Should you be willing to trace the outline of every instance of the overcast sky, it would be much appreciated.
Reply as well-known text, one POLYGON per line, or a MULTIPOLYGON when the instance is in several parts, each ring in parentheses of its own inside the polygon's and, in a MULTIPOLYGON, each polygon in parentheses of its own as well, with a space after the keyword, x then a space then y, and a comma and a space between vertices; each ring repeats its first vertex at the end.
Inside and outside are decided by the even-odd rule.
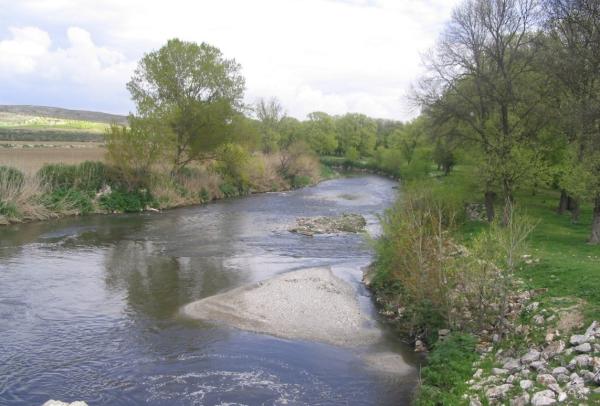
POLYGON ((432 47, 457 0, 135 0, 0 0, 0 104, 34 104, 93 110, 125 114, 134 109, 125 86, 142 54, 162 46, 169 38, 208 43, 217 47, 229 58, 234 58, 241 64, 247 85, 246 100, 250 104, 260 97, 278 97, 290 115, 302 119, 311 111, 323 111, 333 114, 360 112, 374 117, 408 119, 417 114, 406 96, 421 70, 421 54, 432 47))

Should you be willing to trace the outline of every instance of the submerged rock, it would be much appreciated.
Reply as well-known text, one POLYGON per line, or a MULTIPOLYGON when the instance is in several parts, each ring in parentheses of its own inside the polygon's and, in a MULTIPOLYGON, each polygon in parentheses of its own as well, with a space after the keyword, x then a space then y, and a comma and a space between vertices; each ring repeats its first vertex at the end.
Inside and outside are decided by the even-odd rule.
POLYGON ((365 230, 366 222, 365 218, 361 215, 357 214, 342 214, 341 216, 335 217, 298 218, 296 226, 289 229, 289 231, 300 234, 311 236, 315 234, 330 234, 343 232, 354 233, 358 233, 365 230))
POLYGON ((56 400, 49 400, 42 405, 43 406, 88 406, 86 402, 82 401, 75 401, 70 403, 56 400))

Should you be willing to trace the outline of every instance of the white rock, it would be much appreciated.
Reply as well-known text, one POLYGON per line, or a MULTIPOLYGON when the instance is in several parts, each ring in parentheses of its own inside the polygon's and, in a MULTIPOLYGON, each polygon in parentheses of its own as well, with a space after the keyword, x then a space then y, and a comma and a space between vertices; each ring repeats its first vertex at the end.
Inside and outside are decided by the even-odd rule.
POLYGON ((590 343, 586 342, 575 347, 574 350, 579 353, 588 353, 592 351, 592 347, 591 347, 590 343))
POLYGON ((531 403, 534 406, 542 406, 551 405, 556 403, 556 395, 553 391, 549 390, 546 390, 535 393, 532 398, 531 403))
POLYGON ((558 394, 558 400, 559 402, 563 402, 567 399, 568 395, 564 392, 562 392, 558 394))
POLYGON ((545 319, 543 315, 538 314, 533 317, 533 322, 538 325, 540 325, 544 324, 545 319))
POLYGON ((524 393, 518 397, 511 400, 510 402, 510 406, 525 406, 529 405, 530 397, 529 393, 524 393))
POLYGON ((482 406, 481 402, 477 399, 476 398, 472 398, 471 400, 470 398, 469 406, 482 406))
POLYGON ((549 374, 541 374, 536 377, 537 382, 543 385, 547 386, 551 384, 556 384, 557 382, 554 376, 553 376, 549 374))
POLYGON ((481 377, 483 373, 483 369, 477 369, 477 370, 473 376, 473 377, 477 379, 481 378, 481 377))
POLYGON ((576 346, 577 346, 586 342, 587 342, 588 338, 586 335, 572 335, 569 341, 571 345, 576 346))
POLYGON ((540 352, 534 349, 531 349, 528 353, 521 357, 521 362, 525 364, 529 364, 540 359, 540 352))
POLYGON ((490 388, 486 391, 486 397, 489 399, 503 399, 506 394, 512 387, 512 385, 508 384, 505 384, 490 388))
POLYGON ((587 367, 592 364, 593 358, 588 355, 583 354, 575 357, 569 362, 568 366, 570 369, 574 369, 575 367, 579 367, 583 368, 587 367))
POLYGON ((520 387, 524 390, 528 390, 529 389, 533 386, 533 382, 530 380, 521 380, 519 383, 520 387))
POLYGON ((502 367, 512 373, 519 369, 521 365, 520 361, 516 359, 511 358, 507 360, 506 360, 502 367))
POLYGON ((542 358, 546 359, 546 360, 554 358, 557 355, 561 354, 565 349, 566 345, 564 341, 560 340, 559 341, 553 342, 546 346, 542 352, 542 358))
POLYGON ((69 403, 56 400, 49 400, 42 405, 43 406, 88 406, 86 402, 82 401, 76 401, 69 403))
POLYGON ((558 367, 557 367, 552 370, 552 374, 556 376, 557 375, 561 374, 565 374, 565 375, 569 374, 569 372, 566 367, 560 366, 558 367))
POLYGON ((508 374, 508 370, 500 368, 493 368, 492 370, 492 374, 495 375, 504 375, 508 374))

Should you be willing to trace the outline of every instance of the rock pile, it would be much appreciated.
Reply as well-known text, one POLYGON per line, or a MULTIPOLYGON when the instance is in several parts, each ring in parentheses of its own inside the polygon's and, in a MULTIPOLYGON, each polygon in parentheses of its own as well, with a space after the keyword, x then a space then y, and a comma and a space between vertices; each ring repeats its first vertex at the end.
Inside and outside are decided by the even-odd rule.
POLYGON ((366 224, 366 220, 362 215, 356 214, 342 214, 341 216, 335 217, 324 217, 302 218, 298 218, 296 226, 289 229, 289 231, 300 234, 310 236, 317 234, 330 234, 342 232, 355 233, 364 231, 366 224))
MULTIPOLYGON (((470 386, 469 396, 471 406, 480 406, 485 399, 490 404, 504 404, 512 406, 524 406, 529 405, 538 406, 551 405, 559 403, 580 405, 586 404, 592 394, 600 394, 600 324, 594 321, 583 334, 571 335, 567 340, 562 338, 559 331, 548 333, 543 344, 532 345, 524 352, 519 353, 513 350, 499 350, 494 353, 489 349, 482 355, 482 359, 474 364, 477 369, 471 380, 467 382, 470 386), (496 367, 484 371, 483 365, 489 365, 490 360, 496 367)), ((534 301, 530 308, 537 308, 534 301)))

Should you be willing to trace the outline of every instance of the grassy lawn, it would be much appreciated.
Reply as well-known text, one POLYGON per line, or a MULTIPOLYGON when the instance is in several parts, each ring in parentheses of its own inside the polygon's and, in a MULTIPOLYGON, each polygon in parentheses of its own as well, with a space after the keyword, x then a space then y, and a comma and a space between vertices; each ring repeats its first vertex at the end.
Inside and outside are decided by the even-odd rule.
MULTIPOLYGON (((588 304, 583 308, 586 322, 600 318, 600 247, 586 244, 590 233, 592 214, 590 205, 583 205, 579 224, 572 224, 569 212, 562 215, 556 213, 559 197, 558 191, 543 190, 535 194, 522 192, 517 195, 516 200, 519 210, 539 223, 529 238, 529 254, 540 261, 524 266, 517 274, 533 288, 545 288, 549 290, 541 297, 574 297, 585 300, 588 304)), ((460 232, 467 240, 484 227, 485 223, 469 222, 461 228, 460 232)))

